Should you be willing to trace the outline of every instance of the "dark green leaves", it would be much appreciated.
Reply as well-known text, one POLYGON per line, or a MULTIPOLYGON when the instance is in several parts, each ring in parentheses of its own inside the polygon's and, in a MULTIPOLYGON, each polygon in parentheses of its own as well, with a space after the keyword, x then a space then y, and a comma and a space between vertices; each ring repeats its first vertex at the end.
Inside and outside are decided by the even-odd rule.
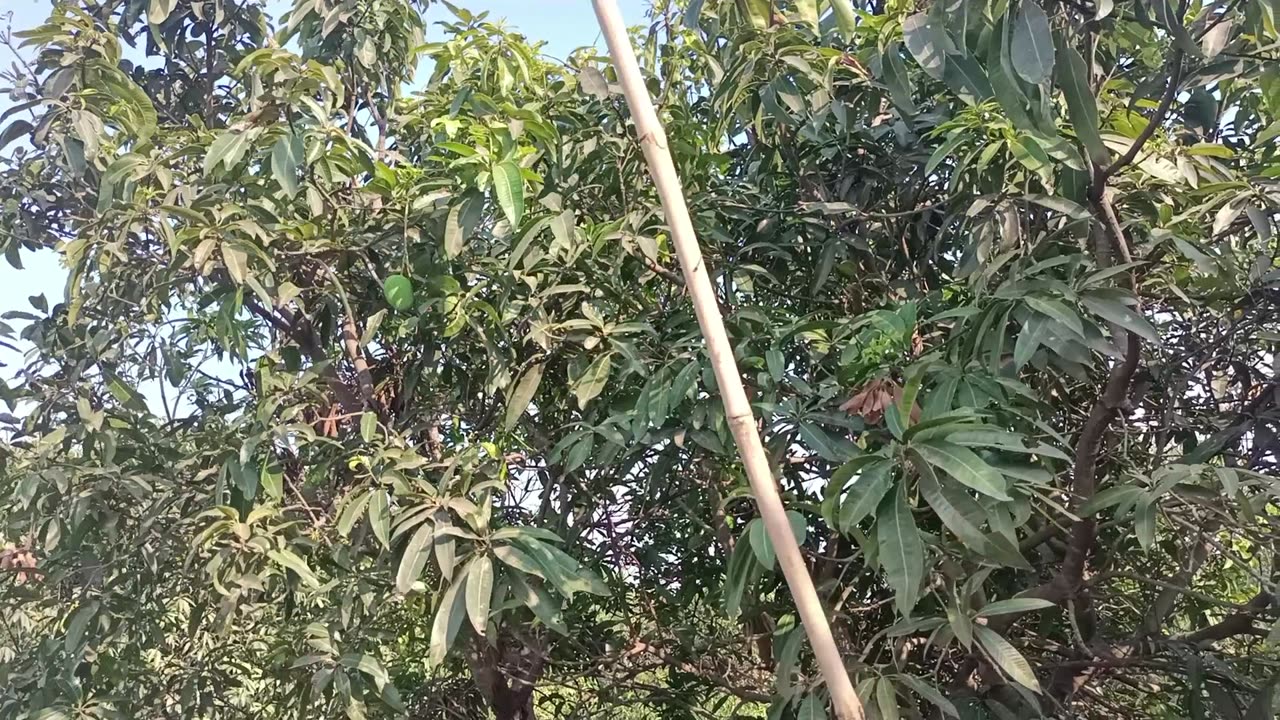
POLYGON ((965 485, 983 494, 999 500, 1009 500, 1007 482, 999 472, 980 458, 977 454, 965 447, 942 440, 927 440, 911 446, 925 461, 965 485))
POLYGON ((943 523, 967 547, 975 552, 984 553, 988 545, 980 527, 985 515, 980 505, 965 493, 956 491, 946 487, 940 482, 931 465, 919 457, 918 453, 912 450, 913 463, 920 475, 919 484, 920 494, 933 509, 943 523))
POLYGON ((1091 73, 1080 53, 1063 42, 1058 49, 1058 84, 1062 88, 1074 130, 1089 156, 1096 165, 1105 166, 1110 162, 1110 152, 1103 143, 1099 130, 1097 101, 1091 87, 1091 73))
POLYGON ((1033 0, 1023 0, 1014 27, 1011 43, 1011 50, 1013 65, 1019 76, 1033 85, 1038 85, 1048 80, 1051 76, 1054 65, 1055 50, 1047 16, 1038 4, 1033 0))
POLYGON ((901 45, 897 42, 891 42, 886 48, 882 56, 882 81, 890 91, 891 97, 895 105, 908 114, 915 114, 917 109, 912 96, 912 89, 905 65, 901 56, 901 45))
POLYGON ((466 610, 465 595, 463 591, 465 578, 458 578, 449 584, 441 598, 432 625, 427 662, 429 667, 437 667, 442 663, 462 623, 466 610))
POLYGON ((1115 324, 1127 331, 1132 332, 1150 343, 1160 343, 1159 334, 1149 322, 1134 310, 1117 300, 1099 296, 1087 296, 1081 296, 1081 302, 1090 310, 1107 321, 1115 324))
POLYGON ((876 535, 880 562, 887 581, 895 593, 895 605, 901 614, 908 616, 918 601, 924 576, 924 548, 922 539, 912 516, 910 503, 906 496, 905 487, 884 498, 877 510, 876 535))
POLYGON ((864 518, 872 514, 893 485, 892 463, 882 459, 864 468, 855 482, 849 487, 847 495, 840 505, 839 524, 841 531, 847 532, 854 527, 864 518))

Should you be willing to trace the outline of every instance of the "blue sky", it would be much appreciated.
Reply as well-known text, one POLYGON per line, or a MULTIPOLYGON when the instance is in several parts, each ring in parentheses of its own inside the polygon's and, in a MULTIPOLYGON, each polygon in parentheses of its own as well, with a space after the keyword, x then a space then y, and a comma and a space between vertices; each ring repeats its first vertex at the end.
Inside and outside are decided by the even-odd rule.
MULTIPOLYGON (((603 45, 589 0, 454 0, 455 4, 475 12, 490 11, 490 20, 505 19, 507 27, 522 33, 531 40, 547 41, 544 53, 563 58, 576 48, 588 45, 603 45)), ((26 253, 22 255, 23 270, 16 270, 0 258, 0 312, 14 310, 33 311, 27 297, 43 293, 51 306, 63 297, 66 274, 60 266, 59 257, 49 251, 36 254, 26 253)), ((48 0, 0 0, 0 27, 9 24, 16 31, 28 29, 40 24, 47 16, 52 3, 48 0)), ((644 23, 648 0, 617 0, 629 25, 644 23)), ((448 11, 441 5, 433 5, 428 14, 428 40, 437 39, 441 34, 434 22, 448 17, 448 11)), ((19 361, 11 352, 0 348, 0 362, 11 367, 0 368, 0 376, 10 378, 19 361)), ((13 60, 6 48, 0 48, 0 64, 7 65, 13 60)), ((0 95, 0 112, 8 106, 8 98, 0 95)), ((272 6, 284 5, 277 0, 272 6)))

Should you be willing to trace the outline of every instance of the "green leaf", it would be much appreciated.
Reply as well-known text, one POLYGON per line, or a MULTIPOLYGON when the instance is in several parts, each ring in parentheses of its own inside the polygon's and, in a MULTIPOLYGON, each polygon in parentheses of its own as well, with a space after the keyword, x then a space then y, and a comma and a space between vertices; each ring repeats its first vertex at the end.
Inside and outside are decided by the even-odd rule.
POLYGON ((604 388, 609 376, 611 368, 611 353, 604 353, 599 356, 572 385, 579 409, 584 409, 590 401, 599 395, 604 388))
POLYGON ((929 684, 923 679, 909 675, 898 675, 894 677, 904 683, 915 693, 941 710, 945 715, 957 718, 961 717, 955 705, 938 691, 935 687, 929 684))
POLYGON ((176 4, 176 0, 149 0, 147 8, 147 19, 150 24, 157 25, 161 24, 167 19, 174 9, 176 4))
POLYGON ((0 150, 19 138, 28 135, 34 130, 34 126, 28 121, 24 119, 17 119, 5 127, 0 134, 0 150))
POLYGON ((203 170, 206 175, 214 172, 221 166, 225 166, 228 170, 234 168, 240 161, 250 144, 250 133, 246 131, 226 130, 220 133, 210 145, 203 162, 203 170))
POLYGON ((1009 614, 1019 614, 1054 607, 1055 603, 1044 599, 1034 598, 1013 598, 990 603, 984 606, 974 616, 980 618, 1009 614))
POLYGON ((942 28, 936 25, 927 13, 921 12, 909 17, 903 24, 904 41, 909 51, 924 71, 936 80, 942 80, 947 64, 947 53, 956 51, 955 46, 942 28))
POLYGON ((964 102, 975 105, 993 97, 994 90, 986 73, 978 62, 970 56, 953 55, 948 57, 942 79, 964 102))
POLYGON ((933 469, 913 448, 910 452, 913 463, 920 475, 919 488, 921 495, 934 510, 944 525, 967 547, 977 553, 984 553, 987 545, 984 535, 979 526, 979 520, 984 514, 980 505, 966 494, 950 492, 940 483, 933 469))
POLYGON ((901 717, 896 695, 896 690, 892 681, 884 676, 876 680, 875 689, 876 703, 882 720, 900 720, 901 717))
POLYGON ((406 545, 398 568, 396 582, 397 590, 403 594, 407 594, 412 588, 413 583, 421 576, 429 555, 426 548, 431 544, 434 534, 434 526, 429 523, 422 523, 406 545))
POLYGON ((471 236, 480 219, 483 208, 483 204, 476 196, 469 194, 451 207, 446 222, 444 240, 444 246, 447 257, 456 258, 465 248, 466 242, 471 236))
POLYGON ((1138 504, 1135 510, 1135 534, 1143 550, 1150 550, 1154 543, 1155 537, 1155 515, 1156 505, 1154 501, 1146 501, 1138 504))
POLYGON ((495 545, 492 549, 494 554, 500 561, 518 571, 545 579, 546 574, 538 564, 524 552, 511 545, 495 545))
POLYGON ((1134 333, 1148 342, 1154 344, 1160 344, 1160 335, 1151 324, 1139 314, 1122 303, 1117 301, 1093 296, 1082 296, 1081 301, 1085 307, 1108 322, 1114 323, 1129 332, 1134 333))
POLYGON ((503 426, 504 430, 509 430, 514 427, 529 405, 535 395, 542 378, 544 369, 544 363, 535 363, 526 370, 522 375, 509 396, 503 426))
POLYGON ((248 258, 246 252, 230 242, 222 242, 221 247, 221 254, 229 275, 236 284, 243 284, 248 276, 247 263, 248 258))
POLYGON ((1095 164, 1102 166, 1109 164, 1111 156, 1101 137, 1099 130, 1097 102, 1090 85, 1090 75, 1088 67, 1079 52, 1063 43, 1058 50, 1058 82, 1064 93, 1073 128, 1089 156, 1095 164))
POLYGON ((456 541, 453 535, 444 534, 443 530, 453 526, 449 525, 441 525, 437 530, 434 545, 434 550, 437 563, 443 577, 447 579, 452 577, 455 568, 456 556, 456 541))
POLYGON ((753 550, 749 547, 750 543, 738 541, 732 550, 727 567, 725 584, 723 592, 726 614, 731 618, 737 617, 740 611, 741 604, 752 567, 753 550))
POLYGON ((477 633, 482 636, 486 634, 489 612, 489 607, 493 589, 494 576, 492 560, 486 555, 479 555, 469 563, 470 568, 466 575, 466 604, 467 612, 473 627, 477 633))
POLYGON ((894 591, 896 608, 904 616, 909 616, 919 599, 921 584, 924 578, 924 551, 923 542, 913 518, 909 501, 906 496, 905 486, 884 498, 877 510, 876 523, 877 543, 879 560, 887 581, 894 591))
POLYGON ((302 138, 294 133, 289 133, 280 137, 273 147, 271 157, 271 165, 272 175, 288 198, 293 198, 299 190, 298 179, 298 168, 304 161, 304 155, 305 151, 302 138))
POLYGON ((1040 313, 1049 317, 1071 330, 1077 335, 1083 337, 1084 333, 1083 325, 1079 315, 1057 300, 1034 296, 1027 296, 1022 299, 1033 309, 1040 313))
POLYGON ((785 367, 785 363, 783 355, 777 348, 771 348, 766 351, 765 357, 768 370, 773 381, 776 383, 782 380, 785 367))
POLYGON ((1034 85, 1040 85, 1051 77, 1054 64, 1054 46, 1047 16, 1041 7, 1033 0, 1023 0, 1013 31, 1011 43, 1011 58, 1016 72, 1025 80, 1034 85))
POLYGON ((64 647, 67 652, 73 654, 77 653, 90 621, 96 616, 99 607, 97 602, 91 602, 78 609, 67 623, 66 634, 64 640, 64 647))
POLYGON ((776 554, 764 523, 761 518, 755 518, 748 523, 746 534, 748 541, 757 560, 765 569, 771 570, 775 567, 776 559, 776 554))
POLYGON ((509 160, 493 165, 492 174, 495 194, 499 204, 513 229, 518 227, 524 213, 524 188, 523 179, 519 166, 514 162, 509 160))
POLYGON ((839 526, 842 532, 846 532, 857 525, 861 520, 874 512, 893 485, 892 465, 889 461, 881 459, 863 470, 857 481, 848 489, 848 493, 841 505, 839 520, 839 526))
POLYGON ((443 594, 433 621, 427 659, 427 667, 438 667, 443 661, 461 625, 465 611, 464 595, 461 591, 465 581, 460 578, 450 584, 443 594))
POLYGON ((367 676, 372 680, 380 692, 390 681, 390 676, 384 667, 374 656, 367 654, 347 654, 338 659, 342 666, 356 669, 367 676))
POLYGON ((1014 369, 1020 369, 1030 360, 1041 345, 1048 337, 1049 323, 1044 315, 1032 315, 1026 322, 1018 334, 1013 355, 1014 369))
POLYGON ((839 34, 847 41, 853 38, 857 28, 857 19, 850 0, 830 0, 833 14, 839 34))
POLYGON ((337 529, 341 537, 346 538, 359 518, 364 512, 372 495, 372 491, 366 490, 360 490, 348 498, 338 519, 337 529))
POLYGON ((317 589, 321 584, 319 580, 309 567, 305 560, 288 549, 267 551, 268 557, 281 566, 296 573, 306 584, 317 589))
POLYGON ((739 4, 740 8, 744 9, 746 15, 746 19, 750 22, 752 26, 759 30, 763 30, 769 27, 771 21, 772 9, 772 4, 771 0, 742 0, 739 4))
POLYGON ((113 397, 125 407, 135 412, 144 413, 148 411, 145 398, 141 393, 119 376, 112 372, 104 370, 103 375, 107 383, 107 388, 113 397))
POLYGON ((383 488, 375 488, 371 491, 368 506, 368 516, 370 524, 375 536, 385 549, 390 549, 389 533, 390 529, 389 496, 383 488))
POLYGON ((562 635, 568 635, 568 629, 562 619, 559 605, 554 601, 550 595, 540 584, 527 582, 522 576, 513 576, 513 595, 529 608, 542 623, 554 631, 562 635))
POLYGON ((377 428, 377 415, 370 411, 366 411, 361 415, 360 432, 363 442, 368 443, 372 441, 375 435, 377 428))
POLYGON ((803 545, 807 537, 808 529, 808 523, 804 514, 796 510, 787 510, 786 514, 791 530, 794 539, 797 545, 803 545))
POLYGON ((942 440, 930 440, 911 445, 913 449, 926 461, 961 483, 981 493, 1000 500, 1010 500, 1005 479, 998 471, 980 458, 977 454, 965 447, 942 440))
POLYGON ((1041 691, 1038 681, 1026 659, 1004 638, 984 625, 975 624, 973 628, 976 639, 994 663, 998 666, 1014 681, 1036 693, 1041 691))
MULTIPOLYGON (((913 93, 909 76, 901 56, 901 44, 895 41, 888 44, 881 58, 882 74, 882 80, 889 91, 894 104, 901 110, 909 115, 917 114, 918 109, 913 99, 913 93)), ((834 0, 838 2, 846 2, 849 0, 834 0)))
MULTIPOLYGON (((800 704, 796 716, 797 720, 828 720, 826 704, 822 697, 816 693, 808 693, 800 704)), ((843 0, 836 0, 837 3, 843 0)))

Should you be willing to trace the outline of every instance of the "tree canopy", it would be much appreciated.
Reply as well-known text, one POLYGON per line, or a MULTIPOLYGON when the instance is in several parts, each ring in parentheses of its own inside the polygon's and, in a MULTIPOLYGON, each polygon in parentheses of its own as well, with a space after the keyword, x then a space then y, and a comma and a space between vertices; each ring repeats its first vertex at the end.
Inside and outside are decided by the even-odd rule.
MULTIPOLYGON (((59 253, 68 282, 5 314, 0 332, 29 351, 6 386, 0 492, 0 718, 826 718, 827 698, 746 484, 643 158, 607 57, 589 47, 559 61, 501 23, 444 2, 450 20, 426 28, 426 0, 297 0, 276 18, 261 0, 57 0, 46 23, 14 36, 35 58, 2 74, 14 106, 0 118, 0 245, 15 268, 32 252, 59 253)), ((659 0, 632 36, 666 130, 792 524, 870 718, 1271 718, 1280 671, 1277 626, 1280 289, 1280 4, 1273 0, 659 0)))

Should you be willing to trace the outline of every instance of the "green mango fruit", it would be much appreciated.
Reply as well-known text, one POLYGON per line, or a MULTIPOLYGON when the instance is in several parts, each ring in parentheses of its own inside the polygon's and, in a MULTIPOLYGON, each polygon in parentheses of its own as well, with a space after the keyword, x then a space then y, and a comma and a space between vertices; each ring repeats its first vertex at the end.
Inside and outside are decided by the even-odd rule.
POLYGON ((413 290, 412 281, 404 275, 395 274, 388 277, 384 283, 384 295, 389 305, 398 311, 404 311, 410 309, 413 305, 413 290))
POLYGON ((1214 95, 1203 88, 1198 88, 1192 92, 1184 105, 1183 114, 1184 123, 1189 129, 1197 130, 1203 135, 1207 135, 1218 125, 1218 102, 1214 95))

